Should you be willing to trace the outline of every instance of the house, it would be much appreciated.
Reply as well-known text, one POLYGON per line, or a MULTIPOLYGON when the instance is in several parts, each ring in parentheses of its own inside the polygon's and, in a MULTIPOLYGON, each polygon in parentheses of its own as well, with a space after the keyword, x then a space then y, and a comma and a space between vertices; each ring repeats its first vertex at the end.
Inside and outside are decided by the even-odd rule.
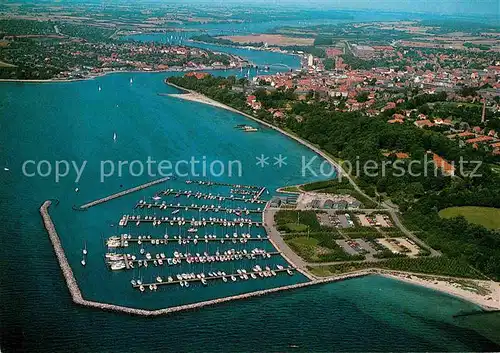
POLYGON ((395 113, 397 114, 393 114, 392 118, 394 119, 398 119, 403 120, 406 118, 402 115, 400 114, 395 113))
POLYGON ((455 167, 443 158, 438 155, 434 153, 433 154, 433 161, 436 166, 436 167, 440 168, 445 175, 452 176, 455 174, 455 167))
POLYGON ((475 134, 471 132, 461 132, 463 133, 459 133, 458 136, 461 137, 465 138, 475 136, 475 134))
POLYGON ((453 124, 451 120, 449 119, 444 119, 444 120, 440 118, 436 118, 434 121, 434 124, 437 125, 443 125, 452 126, 453 124))
POLYGON ((481 136, 479 137, 478 137, 466 140, 466 143, 473 144, 486 142, 494 140, 495 139, 489 136, 481 136))
POLYGON ((281 119, 284 118, 284 113, 278 110, 273 113, 273 117, 277 119, 281 119))
POLYGON ((402 124, 405 122, 401 119, 393 119, 386 121, 390 124, 394 124, 397 123, 402 124))
POLYGON ((472 129, 475 133, 479 134, 482 133, 483 129, 482 131, 481 127, 476 126, 472 129))
POLYGON ((435 126, 434 125, 431 121, 427 120, 418 120, 414 122, 414 125, 420 128, 429 127, 435 126))
POLYGON ((209 76, 209 74, 204 72, 189 72, 184 75, 187 77, 194 77, 199 80, 202 79, 203 79, 208 76, 209 76))

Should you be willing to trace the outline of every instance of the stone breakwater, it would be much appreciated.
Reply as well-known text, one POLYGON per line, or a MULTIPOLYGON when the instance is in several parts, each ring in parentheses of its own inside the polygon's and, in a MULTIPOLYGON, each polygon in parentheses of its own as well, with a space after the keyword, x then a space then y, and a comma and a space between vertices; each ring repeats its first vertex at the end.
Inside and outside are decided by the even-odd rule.
POLYGON ((86 209, 111 200, 138 191, 161 183, 167 181, 171 179, 170 177, 167 177, 149 182, 132 188, 119 192, 97 200, 87 203, 81 206, 80 205, 80 209, 86 209))
POLYGON ((51 241, 64 277, 72 298, 75 303, 83 306, 109 311, 119 312, 128 314, 146 316, 158 316, 181 311, 191 310, 232 301, 265 295, 288 290, 306 287, 313 285, 343 280, 370 275, 376 271, 370 269, 312 281, 286 286, 258 291, 222 298, 184 305, 168 308, 152 310, 139 309, 104 303, 86 300, 83 297, 68 261, 56 230, 48 211, 52 202, 48 200, 43 203, 40 209, 44 224, 51 241))

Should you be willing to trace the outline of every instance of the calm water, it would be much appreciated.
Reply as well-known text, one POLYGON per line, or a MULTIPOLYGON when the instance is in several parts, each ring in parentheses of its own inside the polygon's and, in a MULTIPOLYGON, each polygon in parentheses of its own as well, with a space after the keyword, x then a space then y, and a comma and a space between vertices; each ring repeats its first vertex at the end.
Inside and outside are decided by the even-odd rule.
MULTIPOLYGON (((253 134, 246 134, 234 129, 235 124, 250 123, 242 117, 220 109, 157 95, 175 91, 162 82, 166 74, 134 74, 122 73, 84 82, 49 84, 0 84, 0 166, 0 201, 1 227, 0 318, 2 351, 24 350, 33 352, 94 351, 284 351, 294 344, 297 351, 402 351, 496 350, 500 349, 473 331, 457 326, 452 317, 455 313, 480 310, 474 305, 436 292, 378 277, 372 277, 308 288, 155 319, 149 319, 102 312, 73 305, 37 209, 43 201, 50 198, 60 199, 60 204, 51 210, 57 228, 84 295, 88 298, 142 307, 155 308, 227 293, 228 288, 214 287, 203 293, 197 289, 164 291, 148 296, 132 293, 127 282, 132 274, 112 273, 106 270, 102 258, 102 238, 111 235, 121 214, 131 211, 137 199, 151 195, 151 191, 130 195, 86 212, 75 212, 70 207, 151 179, 148 175, 134 177, 126 170, 101 182, 99 177, 100 160, 127 161, 151 159, 176 161, 193 157, 225 161, 239 160, 242 165, 242 176, 218 178, 236 183, 264 185, 273 191, 278 186, 316 180, 314 176, 301 174, 302 158, 310 159, 315 155, 303 147, 269 129, 253 134), (73 160, 78 164, 88 161, 81 180, 76 185, 74 171, 57 183, 53 177, 24 177, 21 172, 22 162, 29 160, 73 160), (88 267, 83 271, 79 264, 83 241, 89 249, 88 267), (271 164, 263 169, 255 165, 255 156, 270 156, 271 164), (271 162, 280 154, 287 157, 287 165, 280 168, 271 162), (117 133, 117 141, 113 143, 112 134, 117 133)), ((301 281, 300 277, 284 276, 265 286, 301 281)), ((243 284, 230 289, 235 293, 255 289, 243 284)))

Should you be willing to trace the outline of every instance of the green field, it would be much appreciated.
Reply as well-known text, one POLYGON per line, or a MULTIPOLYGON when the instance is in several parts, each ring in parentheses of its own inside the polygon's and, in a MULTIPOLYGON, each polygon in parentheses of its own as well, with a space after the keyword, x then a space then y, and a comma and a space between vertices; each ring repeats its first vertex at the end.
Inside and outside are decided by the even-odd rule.
POLYGON ((455 217, 462 216, 468 221, 475 224, 481 225, 489 229, 500 229, 500 209, 496 208, 481 207, 469 206, 463 207, 453 207, 441 210, 438 215, 443 218, 451 218, 455 217))

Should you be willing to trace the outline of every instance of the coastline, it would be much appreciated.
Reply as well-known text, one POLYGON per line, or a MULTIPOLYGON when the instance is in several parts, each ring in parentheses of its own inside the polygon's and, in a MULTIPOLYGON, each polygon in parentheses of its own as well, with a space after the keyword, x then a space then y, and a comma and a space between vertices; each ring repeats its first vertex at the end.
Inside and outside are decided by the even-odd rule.
MULTIPOLYGON (((484 281, 455 278, 448 278, 443 281, 444 277, 405 272, 390 271, 379 269, 367 269, 371 273, 378 274, 393 279, 439 291, 459 298, 476 304, 485 310, 500 310, 500 283, 491 281, 484 281), (481 295, 453 286, 449 280, 461 281, 469 281, 489 287, 492 291, 491 300, 487 300, 486 296, 481 295), (434 279, 433 281, 424 279, 422 277, 434 279)), ((345 172, 338 163, 329 156, 308 142, 281 129, 273 125, 210 98, 204 95, 166 81, 165 83, 186 93, 176 94, 167 94, 171 97, 209 105, 227 110, 244 116, 260 124, 273 129, 298 142, 309 148, 328 161, 354 185, 359 188, 350 177, 345 172)), ((336 276, 332 277, 325 277, 325 279, 335 280, 336 276)), ((295 266, 297 269, 301 266, 295 266)))
POLYGON ((288 132, 267 122, 262 120, 217 101, 197 92, 190 90, 169 82, 165 79, 165 83, 177 89, 188 93, 180 94, 168 94, 167 96, 205 104, 224 109, 244 116, 262 125, 272 129, 292 139, 308 148, 329 162, 339 173, 341 177, 347 178, 356 191, 365 197, 371 200, 371 198, 362 191, 349 174, 344 171, 340 164, 335 161, 334 159, 317 147, 308 142, 303 139, 288 132))
POLYGON ((380 270, 379 275, 395 280, 427 288, 451 295, 475 304, 487 311, 496 311, 500 310, 500 283, 492 281, 487 281, 455 278, 405 272, 396 271, 380 270), (463 282, 467 288, 467 284, 479 286, 490 291, 490 294, 482 294, 475 293, 471 290, 463 289, 463 286, 459 286, 456 282, 463 282))
MULTIPOLYGON (((55 83, 64 83, 85 81, 92 80, 106 76, 111 74, 124 73, 158 73, 181 72, 188 72, 203 71, 207 70, 212 71, 218 71, 236 69, 232 67, 216 67, 194 68, 177 68, 173 67, 168 69, 162 70, 116 70, 105 72, 90 76, 82 78, 64 79, 49 79, 41 80, 19 79, 0 79, 0 83, 55 83)), ((247 65, 252 65, 249 61, 247 65)))

